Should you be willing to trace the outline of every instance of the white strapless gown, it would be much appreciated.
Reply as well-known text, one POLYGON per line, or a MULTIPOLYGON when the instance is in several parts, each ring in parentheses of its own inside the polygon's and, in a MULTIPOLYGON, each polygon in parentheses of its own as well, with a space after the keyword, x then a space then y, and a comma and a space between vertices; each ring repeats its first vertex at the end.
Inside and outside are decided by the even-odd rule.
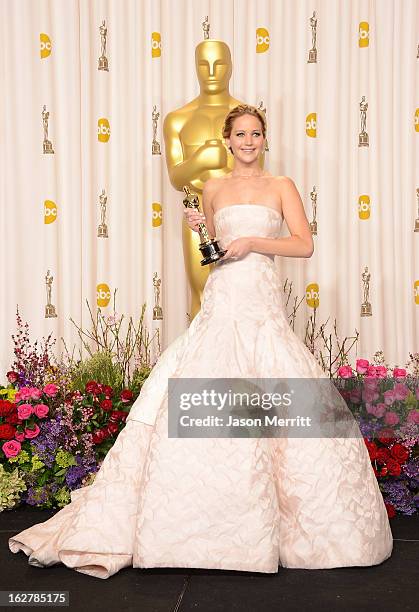
MULTIPOLYGON (((266 377, 326 377, 311 353, 290 328, 283 305, 281 281, 272 257, 252 252, 240 260, 220 261, 210 274, 205 287, 201 309, 188 328, 162 354, 132 408, 125 427, 104 460, 93 484, 72 492, 71 503, 44 522, 28 528, 9 539, 9 548, 15 553, 21 550, 29 556, 29 564, 45 567, 60 562, 81 572, 105 579, 127 566, 142 568, 167 567, 236 570, 275 573, 279 565, 290 568, 326 568, 376 565, 391 556, 392 536, 383 500, 362 439, 277 439, 273 438, 197 439, 168 438, 167 377, 266 377)), ((279 236, 282 219, 278 212, 264 205, 236 204, 217 211, 213 220, 222 247, 238 236, 256 235, 270 237, 279 236)))

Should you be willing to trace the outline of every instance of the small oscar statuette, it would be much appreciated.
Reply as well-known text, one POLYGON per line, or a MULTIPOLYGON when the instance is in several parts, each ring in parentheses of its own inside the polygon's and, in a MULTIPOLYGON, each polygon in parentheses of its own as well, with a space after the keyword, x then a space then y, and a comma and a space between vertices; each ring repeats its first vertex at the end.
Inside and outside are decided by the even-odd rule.
POLYGON ((152 149, 152 155, 161 155, 161 148, 159 143, 156 138, 157 130, 157 123, 161 113, 157 112, 157 108, 156 105, 154 105, 152 113, 153 132, 152 149))
POLYGON ((310 193, 311 200, 312 204, 313 218, 309 225, 312 235, 317 235, 317 222, 316 218, 317 210, 317 197, 316 186, 313 186, 313 190, 310 193))
POLYGON ((309 54, 307 63, 317 63, 317 53, 316 44, 317 26, 317 22, 316 13, 317 12, 313 11, 313 15, 310 19, 311 32, 312 36, 312 47, 309 51, 309 54))
MULTIPOLYGON (((266 118, 266 107, 263 106, 263 101, 261 101, 257 109, 264 113, 264 114, 266 118)), ((264 147, 265 152, 269 152, 269 146, 267 138, 265 141, 265 149, 264 147)))
POLYGON ((49 115, 49 111, 46 111, 46 104, 45 106, 44 104, 42 113, 43 125, 44 134, 43 147, 43 153, 46 154, 54 154, 54 152, 53 147, 51 142, 48 138, 48 131, 49 115))
POLYGON ((106 55, 107 31, 105 20, 103 20, 101 25, 99 28, 101 43, 101 54, 98 61, 98 70, 109 71, 108 62, 106 55))
POLYGON ((46 285, 47 299, 47 303, 45 307, 45 318, 53 318, 58 317, 55 310, 55 306, 51 304, 51 293, 52 289, 53 277, 50 273, 50 270, 48 270, 45 279, 46 285))
POLYGON ((369 147, 369 138, 365 128, 366 128, 366 115, 368 107, 368 103, 365 100, 365 96, 362 96, 362 99, 360 103, 360 111, 361 131, 359 134, 359 141, 358 146, 361 147, 365 146, 369 147))
POLYGON ((362 275, 363 287, 363 302, 361 306, 361 316, 363 317, 372 315, 372 309, 371 304, 369 301, 369 284, 371 275, 368 271, 368 267, 365 267, 364 271, 362 275))
POLYGON ((415 220, 415 225, 414 232, 419 232, 419 188, 416 189, 417 203, 417 217, 415 220))
POLYGON ((100 224, 98 225, 98 229, 97 236, 99 237, 108 238, 108 228, 106 222, 105 222, 107 206, 107 197, 103 188, 102 192, 99 196, 99 200, 101 217, 100 224))
POLYGON ((160 298, 160 291, 161 279, 158 278, 157 272, 155 272, 153 276, 154 296, 155 303, 153 309, 153 320, 163 320, 163 315, 162 308, 159 304, 160 298))
MULTIPOLYGON (((204 258, 200 262, 202 267, 217 261, 223 257, 227 251, 225 250, 221 250, 216 239, 211 239, 209 235, 208 230, 204 222, 198 223, 198 231, 200 239, 199 249, 204 258)), ((185 193, 185 198, 183 199, 183 203, 186 208, 193 208, 199 211, 199 199, 197 194, 191 193, 188 187, 184 185, 183 189, 185 193)))
POLYGON ((204 40, 208 40, 209 38, 210 25, 208 19, 209 21, 209 17, 207 15, 202 23, 202 26, 204 34, 204 40))

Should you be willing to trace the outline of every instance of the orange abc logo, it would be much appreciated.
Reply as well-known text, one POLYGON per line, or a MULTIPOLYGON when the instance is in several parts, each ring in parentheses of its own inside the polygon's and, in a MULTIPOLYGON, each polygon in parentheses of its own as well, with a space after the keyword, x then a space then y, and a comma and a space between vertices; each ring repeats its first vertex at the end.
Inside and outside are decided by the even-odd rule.
POLYGON ((163 218, 162 217, 162 206, 161 204, 157 202, 153 202, 152 205, 152 226, 155 227, 161 226, 163 218))
POLYGON ((48 57, 51 53, 52 47, 51 41, 48 35, 44 33, 40 33, 40 53, 41 59, 48 57))
POLYGON ((414 284, 414 293, 415 303, 419 305, 419 280, 416 280, 414 284))
POLYGON ((371 204, 370 203, 370 197, 367 195, 361 195, 359 196, 358 205, 358 210, 359 218, 363 220, 369 219, 370 217, 371 204))
POLYGON ((306 134, 311 137, 316 137, 317 118, 317 114, 315 113, 311 113, 307 115, 306 120, 306 134))
POLYGON ((419 108, 417 108, 415 114, 414 123, 415 127, 415 131, 419 132, 419 108))
POLYGON ((153 58, 162 56, 161 55, 161 51, 162 47, 161 40, 161 34, 158 32, 152 32, 151 46, 152 56, 153 58))
POLYGON ((307 285, 306 290, 306 301, 308 306, 312 308, 318 308, 319 304, 319 285, 316 283, 312 283, 307 285))
POLYGON ((100 307, 106 307, 109 303, 111 296, 110 290, 109 286, 105 283, 101 283, 97 285, 97 306, 100 307))
POLYGON ((49 224, 55 222, 57 217, 57 207, 55 203, 55 202, 49 200, 45 200, 44 205, 44 222, 45 224, 49 224))
POLYGON ((98 129, 97 127, 98 135, 98 140, 101 142, 108 142, 110 137, 110 125, 108 119, 104 118, 99 118, 98 121, 98 129))
POLYGON ((369 23, 364 21, 363 21, 359 23, 359 47, 368 47, 369 45, 369 23))
POLYGON ((266 52, 269 48, 270 44, 270 38, 268 29, 262 27, 256 29, 256 53, 262 53, 266 52))

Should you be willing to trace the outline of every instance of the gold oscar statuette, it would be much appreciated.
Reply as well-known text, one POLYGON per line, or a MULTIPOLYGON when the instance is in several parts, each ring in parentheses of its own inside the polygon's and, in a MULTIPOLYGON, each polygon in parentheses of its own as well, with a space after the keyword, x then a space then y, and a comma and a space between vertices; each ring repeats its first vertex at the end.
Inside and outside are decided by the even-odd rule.
POLYGON ((415 225, 414 232, 419 232, 419 188, 416 189, 417 203, 417 217, 415 220, 415 225))
POLYGON ((363 302, 361 306, 361 316, 363 317, 372 315, 372 309, 371 304, 369 301, 369 286, 371 274, 368 271, 368 267, 365 267, 364 271, 362 275, 363 287, 363 302))
POLYGON ((43 147, 43 154, 54 154, 54 150, 51 142, 48 138, 49 118, 49 111, 46 111, 46 105, 43 106, 42 116, 44 134, 43 147))
POLYGON ((47 298, 47 303, 45 307, 45 318, 53 318, 57 317, 55 306, 51 302, 51 295, 52 289, 53 277, 50 273, 50 270, 48 270, 45 278, 47 298))
POLYGON ((160 116, 160 112, 157 112, 157 108, 156 105, 154 105, 152 113, 153 134, 152 147, 152 155, 161 155, 161 149, 160 144, 157 140, 156 138, 157 132, 157 123, 160 116))
MULTIPOLYGON (((220 248, 216 239, 212 239, 209 234, 205 223, 202 222, 198 224, 198 231, 200 239, 199 249, 203 257, 200 263, 203 266, 216 262, 225 255, 226 251, 221 249, 220 248)), ((188 186, 184 186, 185 197, 183 201, 185 208, 193 208, 199 211, 199 199, 197 194, 190 192, 188 186)))
POLYGON ((309 55, 307 63, 317 63, 317 51, 316 47, 317 27, 317 23, 316 12, 314 11, 312 16, 309 21, 310 21, 311 30, 312 38, 312 47, 309 51, 309 55))
POLYGON ((160 297, 160 293, 161 279, 158 278, 157 272, 155 272, 153 276, 154 296, 155 303, 153 309, 153 320, 163 320, 163 313, 162 308, 159 304, 160 297))
POLYGON ((359 134, 359 141, 358 146, 360 147, 369 146, 369 137, 366 131, 366 116, 368 107, 368 103, 365 100, 365 96, 362 96, 362 99, 359 105, 360 109, 361 132, 359 134))
POLYGON ((107 203, 107 197, 103 188, 102 192, 99 196, 99 200, 101 219, 99 226, 98 224, 98 229, 97 236, 99 237, 108 238, 108 229, 107 225, 105 221, 106 217, 107 203))
POLYGON ((313 186, 313 190, 310 193, 311 200, 312 204, 313 218, 309 225, 311 233, 316 236, 317 234, 317 222, 316 218, 317 210, 317 195, 316 188, 317 187, 313 186))
POLYGON ((106 55, 107 33, 107 29, 106 24, 104 19, 99 27, 100 36, 101 44, 101 54, 98 61, 98 70, 105 71, 109 71, 108 59, 107 59, 106 55))

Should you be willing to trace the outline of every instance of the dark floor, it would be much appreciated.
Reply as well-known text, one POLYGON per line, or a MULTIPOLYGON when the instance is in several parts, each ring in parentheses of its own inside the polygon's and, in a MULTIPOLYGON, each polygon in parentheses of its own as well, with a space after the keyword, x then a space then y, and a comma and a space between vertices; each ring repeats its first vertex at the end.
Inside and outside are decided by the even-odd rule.
POLYGON ((34 610, 68 609, 76 611, 132 612, 263 612, 314 611, 399 612, 417 610, 419 567, 419 519, 410 517, 396 517, 390 521, 395 541, 393 556, 380 566, 364 568, 345 568, 330 570, 292 570, 280 568, 277 574, 268 574, 214 570, 164 569, 141 569, 126 568, 106 581, 84 575, 60 565, 45 569, 29 566, 25 553, 12 554, 8 549, 7 541, 10 536, 34 524, 48 519, 54 512, 25 508, 0 514, 0 590, 65 590, 70 592, 70 607, 25 607, 34 610))

